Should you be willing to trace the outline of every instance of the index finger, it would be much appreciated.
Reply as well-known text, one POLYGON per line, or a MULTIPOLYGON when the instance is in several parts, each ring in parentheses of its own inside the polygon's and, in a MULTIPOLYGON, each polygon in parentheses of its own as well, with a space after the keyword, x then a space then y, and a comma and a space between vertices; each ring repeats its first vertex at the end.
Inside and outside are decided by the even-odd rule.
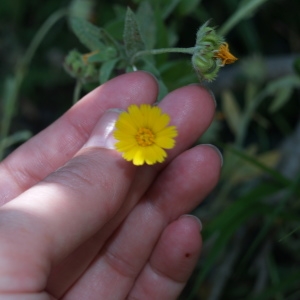
POLYGON ((0 164, 0 206, 14 198, 64 164, 81 148, 88 138, 98 120, 107 109, 116 107, 121 108, 126 108, 129 104, 150 103, 156 100, 158 90, 156 81, 153 76, 145 72, 138 71, 119 76, 102 85, 87 95, 50 126, 17 149, 0 164))

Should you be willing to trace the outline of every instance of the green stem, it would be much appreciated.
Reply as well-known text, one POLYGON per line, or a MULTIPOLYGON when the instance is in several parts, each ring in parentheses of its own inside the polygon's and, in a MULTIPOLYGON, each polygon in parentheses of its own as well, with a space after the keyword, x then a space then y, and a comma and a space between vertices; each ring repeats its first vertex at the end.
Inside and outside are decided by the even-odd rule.
POLYGON ((219 34, 223 36, 227 35, 230 30, 239 22, 247 17, 252 15, 256 9, 264 3, 268 1, 269 0, 252 0, 245 4, 243 4, 239 7, 237 11, 234 12, 231 16, 218 31, 219 34))
POLYGON ((143 50, 136 53, 132 56, 131 60, 131 64, 135 64, 134 63, 137 57, 147 55, 154 55, 166 53, 181 53, 192 54, 195 52, 196 48, 197 47, 191 47, 189 48, 165 48, 157 49, 143 50))
POLYGON ((22 61, 23 65, 27 66, 31 61, 38 47, 44 38, 45 36, 55 23, 67 15, 68 11, 67 9, 62 9, 53 13, 43 24, 38 31, 34 37, 27 50, 22 61))
POLYGON ((73 105, 79 100, 82 88, 82 83, 80 79, 79 78, 76 82, 76 83, 73 95, 73 105))
MULTIPOLYGON (((4 114, 1 129, 1 139, 6 139, 9 133, 10 128, 13 115, 16 105, 17 100, 21 86, 27 72, 27 69, 38 47, 48 32, 56 22, 60 20, 62 17, 66 16, 68 11, 66 9, 62 9, 55 12, 48 18, 40 28, 34 37, 29 46, 23 57, 16 67, 16 73, 14 78, 13 83, 12 91, 7 99, 4 99, 4 102, 9 103, 9 107, 14 108, 3 112, 4 114)), ((0 146, 0 161, 3 157, 4 153, 4 148, 0 146)))

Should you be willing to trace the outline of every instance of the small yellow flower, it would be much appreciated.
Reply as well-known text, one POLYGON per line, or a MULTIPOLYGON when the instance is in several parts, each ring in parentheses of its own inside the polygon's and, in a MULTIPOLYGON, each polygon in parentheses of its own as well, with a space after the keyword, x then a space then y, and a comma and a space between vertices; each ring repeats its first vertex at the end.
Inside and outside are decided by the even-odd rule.
POLYGON ((218 50, 214 56, 216 58, 217 58, 221 59, 223 67, 226 64, 230 64, 235 62, 238 58, 237 58, 229 52, 229 47, 228 43, 225 42, 221 44, 218 50))
POLYGON ((177 135, 177 131, 175 126, 168 126, 170 119, 169 115, 162 113, 162 111, 159 107, 146 104, 139 105, 131 105, 128 107, 128 111, 121 113, 115 125, 116 129, 113 134, 114 138, 118 141, 115 145, 116 150, 122 153, 123 158, 129 161, 133 161, 133 165, 142 165, 146 162, 149 166, 158 162, 163 162, 167 156, 165 149, 172 149, 175 145, 175 141, 174 139, 177 135))

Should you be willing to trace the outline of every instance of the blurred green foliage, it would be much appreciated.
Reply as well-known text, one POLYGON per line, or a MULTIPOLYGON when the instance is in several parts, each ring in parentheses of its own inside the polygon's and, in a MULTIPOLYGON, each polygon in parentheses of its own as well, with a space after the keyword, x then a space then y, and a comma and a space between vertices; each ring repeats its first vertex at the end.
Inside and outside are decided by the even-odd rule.
MULTIPOLYGON (((194 212, 204 222, 204 238, 203 253, 195 271, 182 295, 182 299, 286 299, 295 300, 300 298, 300 151, 299 93, 300 81, 299 63, 300 39, 300 2, 296 0, 220 0, 112 1, 73 1, 1 0, 0 5, 0 58, 1 64, 0 135, 0 150, 2 156, 6 155, 22 142, 48 125, 72 105, 72 97, 76 98, 111 77, 130 70, 118 60, 112 46, 123 41, 124 26, 127 7, 131 8, 136 23, 131 29, 137 26, 147 49, 173 47, 192 47, 195 43, 195 35, 200 25, 209 19, 225 34, 232 51, 240 59, 236 64, 222 69, 217 80, 207 86, 216 94, 217 110, 215 120, 205 135, 199 138, 199 143, 216 143, 223 152, 224 162, 220 183, 211 195, 194 212), (68 55, 78 56, 98 49, 83 46, 74 32, 75 26, 66 14, 66 8, 70 9, 71 4, 72 13, 103 29, 101 39, 95 42, 104 51, 83 57, 92 63, 101 64, 102 72, 96 74, 97 80, 75 80, 65 71, 68 55)), ((184 85, 198 81, 187 54, 168 53, 150 57, 135 67, 152 71, 160 80, 162 94, 184 85)), ((86 79, 93 78, 95 70, 82 70, 86 79)), ((125 45, 127 52, 139 50, 136 45, 125 45)))

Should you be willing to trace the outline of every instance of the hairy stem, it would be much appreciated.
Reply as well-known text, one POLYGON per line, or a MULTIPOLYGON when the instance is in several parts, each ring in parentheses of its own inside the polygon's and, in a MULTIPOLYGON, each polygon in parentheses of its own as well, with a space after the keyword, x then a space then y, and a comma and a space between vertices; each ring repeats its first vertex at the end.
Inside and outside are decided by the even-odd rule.
POLYGON ((74 87, 73 100, 73 104, 75 104, 80 98, 80 96, 82 88, 82 83, 80 79, 79 78, 76 82, 75 89, 74 87))
POLYGON ((136 53, 132 56, 131 60, 131 64, 135 64, 134 63, 137 57, 141 56, 150 55, 154 55, 166 53, 180 53, 193 54, 196 48, 197 47, 191 47, 189 48, 165 48, 157 49, 143 50, 136 53))

